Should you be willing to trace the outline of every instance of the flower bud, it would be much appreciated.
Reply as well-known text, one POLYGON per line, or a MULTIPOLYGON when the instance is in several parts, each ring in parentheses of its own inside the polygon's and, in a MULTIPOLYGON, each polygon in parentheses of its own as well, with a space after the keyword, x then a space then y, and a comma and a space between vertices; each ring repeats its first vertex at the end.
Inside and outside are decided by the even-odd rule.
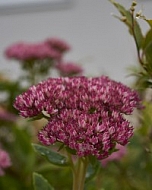
POLYGON ((122 22, 126 22, 127 20, 126 16, 122 16, 121 19, 122 22))
POLYGON ((135 1, 134 2, 133 0, 132 5, 134 8, 137 4, 137 2, 135 1))

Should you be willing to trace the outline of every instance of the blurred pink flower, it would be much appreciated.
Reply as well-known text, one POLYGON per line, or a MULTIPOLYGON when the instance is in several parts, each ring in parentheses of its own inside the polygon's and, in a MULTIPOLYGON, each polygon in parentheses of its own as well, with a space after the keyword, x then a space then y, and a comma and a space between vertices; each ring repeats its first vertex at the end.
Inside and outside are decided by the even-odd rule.
POLYGON ((114 152, 108 157, 102 160, 101 162, 104 167, 110 162, 114 161, 118 161, 123 157, 124 157, 127 152, 127 150, 126 146, 123 146, 119 144, 117 144, 115 148, 119 150, 118 151, 114 152))
POLYGON ((6 110, 4 108, 0 107, 0 120, 7 121, 16 121, 17 117, 18 116, 13 115, 15 114, 10 113, 6 110))
POLYGON ((71 48, 69 44, 68 44, 64 41, 60 39, 56 38, 49 38, 44 42, 54 49, 62 53, 69 51, 71 48))
POLYGON ((77 63, 69 62, 65 62, 67 63, 62 62, 58 64, 57 63, 56 67, 58 71, 59 71, 61 76, 67 76, 80 75, 84 72, 83 71, 82 67, 76 64, 77 63))
POLYGON ((8 153, 0 148, 0 176, 3 176, 5 174, 4 169, 9 168, 7 167, 11 166, 11 161, 8 153))
POLYGON ((47 58, 54 59, 59 59, 61 56, 61 54, 54 49, 50 47, 50 46, 43 42, 44 43, 37 43, 33 44, 22 42, 18 43, 16 43, 10 46, 6 49, 4 53, 5 53, 6 57, 11 59, 12 58, 23 61, 27 60, 38 59, 43 59, 47 58))
POLYGON ((38 85, 30 87, 27 91, 17 97, 14 105, 16 109, 20 111, 20 114, 24 117, 32 117, 44 114, 43 115, 48 117, 48 124, 39 132, 38 137, 41 142, 45 145, 49 145, 59 141, 75 151, 78 156, 83 156, 94 155, 99 159, 103 159, 109 156, 111 150, 115 147, 115 143, 118 143, 122 145, 126 145, 133 134, 133 128, 127 120, 123 117, 126 113, 128 115, 133 112, 134 108, 139 106, 140 102, 139 98, 136 92, 123 84, 112 80, 105 76, 93 78, 81 77, 73 77, 51 78, 38 84, 38 85))

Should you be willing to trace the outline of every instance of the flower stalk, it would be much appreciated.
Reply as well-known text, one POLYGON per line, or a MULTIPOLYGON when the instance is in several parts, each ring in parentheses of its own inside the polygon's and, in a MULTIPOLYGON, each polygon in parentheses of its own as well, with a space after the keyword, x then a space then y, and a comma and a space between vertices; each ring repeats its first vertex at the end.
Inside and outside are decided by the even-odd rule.
POLYGON ((84 188, 86 174, 87 170, 88 162, 88 158, 86 157, 77 157, 76 161, 74 162, 72 158, 71 154, 67 153, 68 155, 69 160, 73 175, 73 186, 72 190, 83 190, 84 188))

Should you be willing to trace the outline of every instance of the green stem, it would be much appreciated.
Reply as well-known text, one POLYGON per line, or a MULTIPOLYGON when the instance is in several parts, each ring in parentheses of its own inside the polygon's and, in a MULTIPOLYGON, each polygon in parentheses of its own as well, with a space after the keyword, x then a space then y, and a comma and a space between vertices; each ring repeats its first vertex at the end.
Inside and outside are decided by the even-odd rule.
POLYGON ((75 165, 76 169, 76 171, 77 172, 73 173, 73 183, 74 181, 73 186, 73 190, 82 190, 84 189, 85 179, 87 169, 88 163, 88 159, 86 158, 78 158, 77 164, 75 165))
POLYGON ((33 63, 30 68, 30 80, 31 84, 29 85, 35 85, 36 83, 36 75, 38 75, 38 74, 34 66, 35 63, 33 63))
POLYGON ((79 184, 80 184, 79 189, 79 190, 83 190, 84 189, 85 179, 87 169, 88 163, 88 162, 87 158, 82 159, 84 158, 82 158, 81 163, 81 171, 80 169, 81 174, 80 172, 81 176, 80 174, 81 177, 79 181, 80 181, 79 184))
POLYGON ((95 183, 97 190, 101 190, 102 184, 102 169, 100 166, 100 170, 99 168, 95 181, 95 183))
POLYGON ((79 182, 80 184, 79 180, 80 182, 80 177, 79 173, 81 170, 81 161, 79 157, 78 160, 76 164, 75 165, 75 172, 73 172, 73 190, 79 190, 79 184, 80 186, 79 182))
POLYGON ((77 157, 73 159, 72 158, 71 154, 67 152, 67 157, 68 155, 70 165, 72 170, 73 176, 73 186, 72 190, 82 190, 84 189, 85 179, 88 163, 88 158, 86 157, 77 157))
POLYGON ((67 150, 67 154, 71 168, 73 176, 73 188, 71 189, 76 190, 77 188, 77 184, 78 186, 77 181, 75 175, 76 177, 76 170, 74 162, 72 158, 72 156, 67 150))

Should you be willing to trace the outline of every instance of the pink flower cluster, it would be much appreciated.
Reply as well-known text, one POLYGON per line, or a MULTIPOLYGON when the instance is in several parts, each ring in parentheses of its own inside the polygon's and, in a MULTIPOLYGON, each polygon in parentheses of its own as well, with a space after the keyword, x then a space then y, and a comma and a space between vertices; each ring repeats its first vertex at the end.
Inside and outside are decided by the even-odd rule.
POLYGON ((139 106, 140 102, 137 93, 121 83, 114 81, 105 76, 100 77, 92 78, 83 77, 61 78, 51 78, 38 84, 38 85, 30 87, 27 91, 17 97, 14 105, 16 109, 18 109, 23 117, 33 117, 42 114, 48 117, 48 124, 39 132, 38 137, 41 142, 45 145, 49 145, 58 142, 63 143, 70 148, 75 150, 78 156, 84 156, 93 155, 100 159, 107 158, 117 142, 122 145, 126 145, 133 134, 133 128, 127 120, 123 116, 126 114, 131 114, 134 108, 139 106))
POLYGON ((63 41, 59 39, 58 40, 53 38, 50 38, 49 41, 45 41, 38 43, 28 43, 22 42, 16 43, 10 46, 5 50, 5 54, 7 58, 13 58, 22 61, 34 59, 43 59, 47 58, 54 59, 60 59, 62 55, 62 53, 69 49, 69 46, 63 41), (51 41, 53 42, 51 46, 51 41), (56 48, 57 47, 59 48, 56 48))
POLYGON ((83 71, 82 67, 76 64, 77 63, 69 62, 64 63, 62 62, 58 64, 57 63, 56 67, 59 72, 61 76, 70 76, 77 75, 81 75, 83 71))
POLYGON ((7 167, 11 166, 11 161, 8 153, 5 151, 1 149, 0 150, 0 176, 3 176, 5 174, 4 169, 9 168, 7 167))

